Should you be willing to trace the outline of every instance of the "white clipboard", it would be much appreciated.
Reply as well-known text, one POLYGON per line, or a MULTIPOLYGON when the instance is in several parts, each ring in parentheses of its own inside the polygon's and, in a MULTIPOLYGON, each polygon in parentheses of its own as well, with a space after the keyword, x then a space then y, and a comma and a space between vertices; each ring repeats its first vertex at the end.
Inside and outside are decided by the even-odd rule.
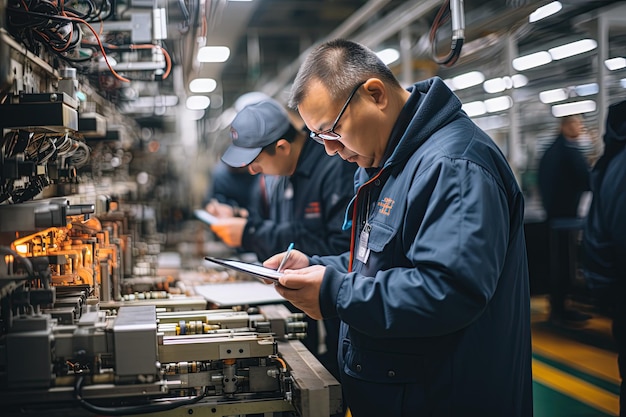
POLYGON ((194 212, 195 217, 206 224, 211 225, 219 221, 219 218, 207 212, 206 210, 196 209, 194 212))
POLYGON ((234 260, 225 259, 206 256, 204 259, 227 267, 235 270, 249 274, 258 278, 271 280, 278 283, 278 279, 284 274, 273 269, 267 268, 260 265, 234 260))

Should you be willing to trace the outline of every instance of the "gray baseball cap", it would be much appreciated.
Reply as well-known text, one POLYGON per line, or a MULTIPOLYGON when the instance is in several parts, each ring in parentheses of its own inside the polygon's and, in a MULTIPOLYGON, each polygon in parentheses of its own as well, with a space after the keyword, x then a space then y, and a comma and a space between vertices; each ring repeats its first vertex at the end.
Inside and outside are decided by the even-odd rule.
POLYGON ((250 164, 260 153, 264 147, 280 139, 289 131, 291 124, 286 111, 281 104, 272 99, 266 99, 260 102, 246 106, 238 113, 231 124, 230 133, 232 142, 221 158, 223 162, 233 167, 242 167, 250 164))

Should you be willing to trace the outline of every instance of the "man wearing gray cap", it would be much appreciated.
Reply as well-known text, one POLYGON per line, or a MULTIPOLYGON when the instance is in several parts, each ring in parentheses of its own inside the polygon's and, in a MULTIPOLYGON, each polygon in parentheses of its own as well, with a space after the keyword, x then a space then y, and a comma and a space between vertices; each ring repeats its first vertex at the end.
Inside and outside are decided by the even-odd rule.
MULTIPOLYGON (((329 157, 324 150, 308 138, 308 132, 294 127, 286 110, 276 100, 268 99, 243 108, 233 120, 230 131, 232 143, 221 158, 224 162, 233 167, 248 167, 250 174, 257 174, 278 176, 269 192, 269 218, 262 218, 257 214, 251 212, 247 218, 237 217, 222 218, 211 226, 212 231, 229 246, 242 248, 255 253, 260 260, 264 260, 275 254, 284 251, 293 241, 295 248, 310 255, 337 255, 350 249, 350 231, 342 229, 345 210, 353 195, 353 186, 355 166, 337 157, 329 157)), ((328 354, 321 360, 332 373, 336 367, 336 354, 338 323, 337 319, 332 323, 326 322, 328 354)), ((317 343, 314 326, 310 326, 305 344, 313 353, 317 354, 317 343)), ((220 215, 217 209, 213 214, 220 215)))

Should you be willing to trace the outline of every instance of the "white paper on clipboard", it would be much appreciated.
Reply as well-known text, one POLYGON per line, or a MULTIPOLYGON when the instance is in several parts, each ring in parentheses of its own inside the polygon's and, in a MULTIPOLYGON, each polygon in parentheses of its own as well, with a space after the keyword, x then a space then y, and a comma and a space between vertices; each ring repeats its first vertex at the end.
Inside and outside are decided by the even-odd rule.
POLYGON ((266 279, 278 282, 278 279, 284 274, 275 270, 258 265, 240 261, 206 256, 205 259, 212 262, 228 267, 232 269, 252 275, 258 278, 266 279))
POLYGON ((198 209, 197 209, 193 211, 196 218, 209 225, 211 225, 219 221, 219 220, 220 219, 204 210, 198 209))

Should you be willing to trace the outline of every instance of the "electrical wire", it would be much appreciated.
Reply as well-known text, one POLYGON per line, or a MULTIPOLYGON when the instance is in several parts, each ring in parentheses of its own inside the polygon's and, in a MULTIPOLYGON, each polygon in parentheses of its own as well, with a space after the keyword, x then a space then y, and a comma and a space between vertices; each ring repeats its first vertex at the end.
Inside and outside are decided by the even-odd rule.
MULTIPOLYGON (((450 4, 450 0, 446 0, 440 8, 434 20, 429 33, 429 38, 431 45, 433 59, 437 64, 449 67, 453 66, 458 60, 461 54, 462 47, 464 43, 464 39, 462 35, 463 29, 458 29, 453 26, 453 34, 449 53, 444 57, 437 56, 436 45, 436 39, 438 30, 446 23, 449 21, 452 13, 463 13, 462 10, 451 11, 450 4)), ((460 3, 455 5, 456 7, 460 8, 460 3)), ((457 24, 456 23, 453 18, 453 25, 457 24)))
POLYGON ((172 410, 184 405, 191 405, 196 403, 205 397, 205 393, 192 397, 170 400, 156 401, 145 404, 133 406, 115 407, 103 407, 95 405, 86 401, 82 397, 82 388, 84 381, 84 376, 80 375, 76 380, 74 387, 74 396, 81 406, 87 410, 94 413, 110 416, 119 416, 132 415, 165 411, 172 410))

